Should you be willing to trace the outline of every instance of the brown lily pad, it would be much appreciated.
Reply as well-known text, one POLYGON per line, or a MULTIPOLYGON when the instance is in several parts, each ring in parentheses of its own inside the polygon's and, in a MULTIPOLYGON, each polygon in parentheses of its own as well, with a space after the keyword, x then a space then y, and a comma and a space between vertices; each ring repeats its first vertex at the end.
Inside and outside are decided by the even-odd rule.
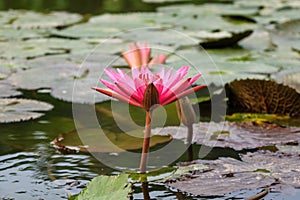
MULTIPOLYGON (((232 148, 236 150, 249 149, 270 145, 277 144, 284 144, 294 142, 300 142, 300 128, 294 127, 283 127, 279 125, 275 124, 266 124, 258 125, 254 123, 250 122, 232 122, 218 123, 212 122, 208 123, 204 122, 202 122, 193 125, 194 133, 192 142, 198 144, 202 144, 207 146, 216 147, 227 147, 232 148)), ((152 132, 157 135, 171 135, 175 139, 184 140, 185 142, 187 133, 186 127, 181 127, 171 126, 166 128, 154 129, 152 132)))
POLYGON ((46 111, 50 110, 54 107, 53 106, 47 103, 39 101, 26 99, 7 98, 4 98, 0 99, 0 123, 6 123, 23 121, 38 118, 44 115, 43 113, 35 112, 36 111, 46 111))
MULTIPOLYGON (((53 140, 53 145, 63 152, 72 152, 70 153, 79 152, 107 152, 118 153, 129 150, 136 150, 142 148, 143 140, 142 135, 143 137, 143 131, 132 131, 128 134, 122 133, 115 133, 108 131, 101 132, 101 129, 83 129, 85 130, 80 130, 80 134, 84 134, 84 140, 86 144, 83 144, 76 130, 69 132, 61 134, 53 140), (99 137, 103 138, 100 141, 99 137), (135 134, 138 137, 134 137, 135 134)), ((170 141, 172 137, 160 136, 151 136, 150 147, 154 146, 158 144, 162 144, 170 141)))
POLYGON ((282 84, 279 84, 274 81, 261 80, 253 79, 248 79, 244 80, 236 80, 225 85, 227 97, 229 98, 228 104, 230 112, 238 112, 261 113, 274 114, 289 115, 293 117, 300 116, 300 94, 296 92, 296 90, 282 84))
POLYGON ((300 187, 300 180, 294 177, 299 177, 300 173, 299 165, 300 157, 298 156, 287 156, 283 154, 259 151, 254 153, 248 153, 242 156, 242 161, 231 158, 223 158, 211 161, 203 160, 192 161, 191 163, 182 163, 182 165, 196 164, 209 166, 209 170, 201 171, 194 171, 192 170, 176 180, 173 179, 166 182, 167 185, 178 190, 189 193, 193 195, 211 196, 222 195, 242 190, 246 190, 257 189, 263 187, 268 187, 273 184, 277 183, 281 185, 287 185, 295 187, 300 187))

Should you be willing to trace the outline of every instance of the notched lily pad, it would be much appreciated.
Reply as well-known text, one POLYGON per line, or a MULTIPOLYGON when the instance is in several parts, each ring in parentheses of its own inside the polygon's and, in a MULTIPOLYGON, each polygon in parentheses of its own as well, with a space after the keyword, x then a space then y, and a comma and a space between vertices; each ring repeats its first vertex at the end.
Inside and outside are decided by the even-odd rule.
MULTIPOLYGON (((191 164, 199 164, 208 166, 210 170, 198 173, 192 170, 185 174, 185 178, 175 180, 167 181, 167 185, 171 187, 194 195, 211 196, 222 195, 241 190, 257 189, 263 187, 268 187, 273 184, 277 183, 278 184, 289 185, 297 188, 300 186, 300 182, 298 178, 300 173, 299 164, 299 156, 287 156, 283 154, 259 151, 254 153, 248 153, 242 156, 242 161, 231 158, 223 158, 211 161, 207 160, 202 160, 192 161, 191 164)), ((191 163, 182 163, 182 165, 187 165, 191 163)))
MULTIPOLYGON (((76 130, 69 132, 61 134, 56 138, 53 141, 54 146, 58 148, 60 151, 68 153, 81 152, 107 152, 118 153, 129 150, 136 150, 142 148, 143 140, 142 135, 143 137, 143 130, 137 131, 132 131, 127 134, 121 133, 115 133, 108 131, 101 131, 101 129, 85 129, 80 131, 79 129, 80 135, 84 135, 84 145, 76 130), (136 135, 137 137, 132 136, 136 135)), ((162 144, 170 141, 172 137, 158 136, 153 136, 150 142, 150 146, 154 146, 158 144, 162 144)))
POLYGON ((53 107, 52 105, 44 102, 33 100, 25 99, 7 98, 4 98, 0 99, 0 123, 6 123, 23 121, 38 118, 44 115, 43 113, 35 112, 36 111, 47 111, 52 109, 53 107))
MULTIPOLYGON (((263 124, 259 125, 255 123, 249 122, 229 122, 219 123, 211 122, 209 123, 202 122, 193 125, 194 134, 192 142, 198 144, 206 145, 213 147, 227 147, 235 149, 235 150, 250 149, 276 144, 284 144, 294 142, 300 142, 300 128, 296 127, 283 127, 279 125, 275 124, 263 124)), ((172 126, 159 129, 153 129, 153 134, 160 135, 171 135, 175 139, 186 141, 186 137, 187 133, 186 127, 179 127, 172 126)))
POLYGON ((230 111, 237 112, 263 113, 274 114, 289 115, 293 117, 300 116, 300 94, 296 92, 296 90, 282 84, 279 84, 273 81, 250 79, 244 80, 236 80, 230 83, 226 84, 225 88, 228 99, 228 104, 230 111))

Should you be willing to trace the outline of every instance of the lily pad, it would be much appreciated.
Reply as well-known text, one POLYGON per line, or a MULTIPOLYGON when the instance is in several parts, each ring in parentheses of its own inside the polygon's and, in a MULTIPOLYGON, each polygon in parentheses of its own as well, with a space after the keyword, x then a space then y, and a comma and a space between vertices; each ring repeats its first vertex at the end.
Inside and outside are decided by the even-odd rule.
POLYGON ((176 48, 178 48, 184 46, 190 46, 199 44, 199 40, 198 39, 189 37, 177 31, 173 30, 164 30, 155 28, 151 28, 145 29, 147 28, 143 29, 139 29, 128 32, 121 35, 119 37, 126 41, 131 42, 140 41, 144 41, 150 44, 155 44, 167 46, 172 46, 176 48))
POLYGON ((201 51, 196 49, 178 50, 172 55, 168 58, 168 65, 176 68, 182 66, 187 65, 192 66, 188 72, 190 76, 198 73, 202 73, 202 80, 204 80, 207 85, 213 84, 218 86, 222 86, 226 83, 230 82, 238 78, 242 79, 247 78, 266 79, 268 75, 269 75, 278 71, 278 68, 272 66, 268 64, 264 64, 252 59, 250 55, 249 51, 236 49, 226 48, 226 49, 201 51))
POLYGON ((295 69, 293 70, 283 70, 278 73, 275 74, 271 77, 275 80, 280 83, 283 83, 284 85, 288 85, 289 87, 294 88, 299 94, 300 92, 300 70, 295 69))
POLYGON ((270 33, 262 28, 258 28, 248 37, 241 41, 241 42, 238 44, 244 48, 257 51, 263 51, 273 49, 274 47, 271 40, 270 33))
POLYGON ((0 41, 15 40, 22 40, 27 39, 38 38, 43 37, 49 35, 43 31, 39 30, 23 29, 5 28, 0 28, 0 41))
POLYGON ((158 12, 164 13, 164 16, 155 18, 158 23, 171 25, 177 29, 190 30, 199 30, 214 31, 218 30, 233 31, 243 30, 247 29, 251 29, 255 27, 255 25, 251 23, 234 23, 223 18, 221 14, 225 14, 247 15, 247 13, 251 13, 251 14, 256 12, 256 8, 244 8, 240 7, 236 9, 232 9, 232 5, 224 4, 210 4, 198 5, 189 4, 185 5, 175 5, 162 7, 158 8, 158 12), (212 21, 215 23, 205 23, 208 21, 212 21))
POLYGON ((226 85, 226 94, 229 99, 228 104, 231 111, 238 112, 264 113, 273 114, 289 115, 293 117, 296 116, 300 116, 300 94, 290 87, 279 84, 273 81, 259 80, 255 80, 248 79, 244 80, 236 80, 226 85))
POLYGON ((1 98, 5 97, 9 97, 21 95, 22 93, 16 90, 17 89, 5 81, 0 81, 0 96, 1 98))
MULTIPOLYGON (((279 125, 275 124, 265 124, 257 125, 256 123, 248 122, 227 122, 221 123, 211 122, 209 123, 202 122, 193 125, 194 134, 192 142, 198 144, 214 147, 227 147, 235 149, 235 150, 250 149, 276 144, 284 144, 294 142, 299 142, 300 134, 300 128, 294 127, 283 127, 279 125)), ((158 129, 153 129, 152 133, 155 135, 160 135, 165 136, 169 135, 176 139, 186 141, 186 127, 181 127, 171 126, 158 129)))
MULTIPOLYGON (((248 153, 242 156, 242 161, 231 158, 223 158, 212 161, 199 160, 191 162, 194 166, 196 164, 207 165, 211 170, 200 172, 191 171, 186 173, 185 177, 167 182, 167 185, 180 191, 189 193, 193 195, 212 196, 218 195, 222 196, 226 194, 241 190, 246 190, 257 189, 263 187, 268 187, 275 183, 296 187, 300 187, 300 181, 294 177, 299 177, 300 171, 298 168, 299 160, 299 156, 287 156, 280 153, 260 152, 248 153)), ((184 165, 189 163, 183 163, 184 165)))
MULTIPOLYGON (((80 130, 80 134, 84 134, 85 140, 85 144, 83 144, 76 130, 69 132, 61 134, 53 140, 53 145, 63 152, 94 152, 92 153, 101 152, 118 153, 130 150, 134 150, 141 149, 143 144, 143 130, 131 131, 126 134, 122 133, 115 133, 108 131, 101 132, 101 129, 83 129, 85 130, 80 130)), ((152 136, 151 139, 150 146, 152 147, 156 145, 165 143, 170 141, 171 139, 170 137, 160 136, 152 136)))
POLYGON ((123 200, 127 200, 131 192, 132 192, 131 187, 132 185, 128 181, 129 176, 126 174, 119 174, 121 175, 113 176, 104 176, 102 175, 95 178, 85 186, 87 187, 81 191, 78 195, 71 196, 70 195, 69 200, 99 200, 103 199, 112 200, 118 199, 123 200))
POLYGON ((4 98, 0 99, 0 123, 6 123, 23 121, 38 118, 44 115, 43 113, 35 112, 36 111, 46 111, 50 110, 54 107, 53 106, 47 103, 39 101, 26 99, 7 98, 4 98))
POLYGON ((251 30, 243 30, 243 31, 235 33, 236 32, 228 32, 232 35, 230 37, 226 37, 215 40, 216 39, 207 38, 203 41, 200 42, 200 45, 204 48, 221 48, 235 45, 241 40, 247 37, 252 34, 253 31, 251 30))
POLYGON ((60 12, 40 13, 31 11, 21 10, 11 10, 7 11, 4 11, 0 12, 0 15, 2 19, 0 23, 2 24, 2 27, 16 28, 21 29, 32 29, 51 28, 62 27, 76 23, 82 20, 82 16, 78 14, 64 12, 60 12))
POLYGON ((27 62, 27 65, 33 68, 23 70, 19 70, 8 78, 9 82, 16 87, 29 90, 33 90, 43 88, 51 88, 51 95, 56 98, 71 102, 94 104, 96 102, 101 102, 110 99, 107 96, 96 93, 90 88, 97 86, 101 87, 102 86, 99 82, 99 78, 107 77, 103 73, 103 69, 107 67, 125 63, 119 56, 96 54, 98 53, 90 55, 85 61, 82 54, 77 55, 73 54, 67 57, 61 55, 51 56, 43 58, 34 59, 27 62), (48 74, 45 76, 38 76, 38 74, 48 74))
POLYGON ((281 152, 286 154, 295 155, 299 155, 300 157, 300 148, 299 144, 295 144, 297 145, 276 145, 276 147, 280 153, 281 152))
POLYGON ((33 39, 22 41, 16 41, 2 42, 0 47, 1 57, 9 59, 20 58, 30 59, 43 56, 50 55, 74 53, 89 53, 93 51, 94 45, 92 45, 80 40, 73 40, 53 38, 39 38, 37 39, 33 39))

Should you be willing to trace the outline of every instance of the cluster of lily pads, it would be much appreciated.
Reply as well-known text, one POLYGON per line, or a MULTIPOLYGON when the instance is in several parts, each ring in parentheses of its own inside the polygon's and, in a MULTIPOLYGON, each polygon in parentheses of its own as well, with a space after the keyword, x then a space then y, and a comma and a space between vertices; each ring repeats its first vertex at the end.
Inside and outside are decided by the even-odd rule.
MULTIPOLYGON (((159 7, 156 12, 117 14, 104 14, 87 18, 80 15, 63 12, 40 13, 28 11, 15 10, 0 12, 0 62, 0 124, 37 118, 44 114, 32 111, 45 111, 53 108, 50 104, 34 100, 16 98, 22 95, 22 90, 33 90, 50 93, 54 98, 75 103, 90 104, 106 102, 109 98, 94 93, 90 88, 98 85, 99 72, 108 67, 123 67, 127 65, 120 57, 120 52, 127 48, 128 43, 137 41, 147 41, 155 51, 169 55, 166 64, 177 69, 184 65, 191 65, 199 68, 204 77, 197 84, 205 83, 219 88, 235 79, 253 78, 262 80, 271 79, 288 85, 299 92, 300 88, 299 54, 300 50, 299 36, 300 19, 299 15, 300 3, 296 0, 280 1, 266 1, 254 0, 250 1, 236 0, 231 3, 208 3, 201 5, 184 4, 159 7)), ((299 129, 294 127, 286 127, 270 124, 259 126, 246 122, 226 122, 225 129, 218 129, 218 123, 214 124, 216 128, 206 136, 208 123, 194 124, 194 137, 192 141, 197 144, 242 150, 253 149, 275 144, 278 151, 275 153, 260 151, 243 155, 240 161, 229 158, 220 159, 213 161, 194 161, 188 164, 194 168, 186 171, 182 165, 170 176, 163 180, 168 186, 190 194, 207 196, 222 195, 237 191, 269 187, 276 191, 282 186, 300 188, 299 177, 297 166, 299 160, 299 147, 286 144, 299 144, 299 129), (247 184, 240 185, 241 180, 247 180, 247 184), (219 188, 214 187, 217 180, 219 188), (177 171, 185 171, 178 175, 177 171), (207 183, 204 188, 203 182, 207 183)), ((156 135, 167 135, 180 140, 185 140, 185 128, 177 126, 154 130, 156 135)), ((119 175, 120 180, 116 194, 125 198, 131 190, 127 175, 119 175)), ((98 187, 90 186, 80 194, 83 199, 87 193, 98 195, 95 191, 98 187)), ((152 139, 152 146, 170 140, 170 137, 156 136, 158 140, 152 139)), ((127 149, 140 147, 141 140, 133 140, 137 147, 121 143, 127 149)), ((98 150, 96 145, 90 147, 89 151, 109 152, 110 148, 98 150)), ((56 145, 63 148, 68 145, 68 141, 57 140, 56 145)), ((113 180, 106 177, 100 177, 102 183, 112 184, 113 180)), ((79 139, 74 141, 72 136, 72 143, 81 146, 79 139)), ((188 74, 192 76, 199 72, 191 70, 188 74)), ((65 139, 74 131, 64 134, 65 139)), ((93 130, 86 130, 89 134, 93 135, 93 130)), ((78 151, 87 151, 84 147, 78 151)), ((110 195, 107 191, 99 191, 110 195)), ((112 139, 115 133, 110 133, 112 139)))

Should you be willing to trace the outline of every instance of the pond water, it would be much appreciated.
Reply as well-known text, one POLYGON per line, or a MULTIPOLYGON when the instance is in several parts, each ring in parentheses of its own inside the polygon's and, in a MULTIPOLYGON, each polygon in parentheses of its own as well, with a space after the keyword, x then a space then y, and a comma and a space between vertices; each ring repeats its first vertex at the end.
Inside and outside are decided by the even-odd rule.
MULTIPOLYGON (((53 98, 50 94, 50 90, 18 90, 23 93, 17 97, 22 98, 33 99, 50 103, 55 107, 40 118, 23 122, 3 124, 0 123, 0 199, 6 200, 11 199, 67 199, 68 194, 75 194, 82 190, 87 182, 99 175, 114 175, 121 172, 111 168, 102 163, 91 154, 87 153, 72 153, 59 150, 53 145, 53 140, 61 134, 68 133, 76 128, 73 119, 72 106, 77 105, 53 98)), ((5 11, 12 9, 21 9, 41 12, 60 11, 67 11, 87 15, 98 15, 104 13, 122 13, 135 11, 144 12, 156 11, 161 6, 193 3, 199 5, 207 1, 183 1, 163 3, 146 3, 142 1, 130 0, 52 0, 0 0, 0 10, 5 11)), ((194 197, 167 187, 163 183, 149 182, 149 190, 151 199, 207 199, 207 197, 194 197)), ((244 45, 249 49, 237 47, 226 49, 225 53, 221 50, 214 51, 217 59, 222 56, 229 57, 238 54, 237 58, 233 57, 232 59, 245 59, 253 62, 253 58, 248 58, 250 51, 263 48, 252 45, 251 41, 244 45)), ((226 157, 239 158, 239 154, 247 151, 235 151, 229 148, 214 148, 204 159, 216 159, 220 157, 226 157)), ((263 78, 269 77, 271 73, 276 72, 278 68, 263 65, 269 73, 264 73, 260 66, 246 72, 237 70, 240 78, 251 76, 263 78)), ((295 200, 300 198, 300 189, 287 190, 283 193, 269 193, 266 199, 284 199, 295 200)), ((213 197, 209 199, 242 199, 257 194, 259 190, 244 190, 226 195, 222 197, 213 197)), ((114 133, 119 133, 118 125, 100 110, 101 119, 103 127, 114 133)), ((143 199, 141 184, 137 183, 133 186, 133 199, 143 199)), ((235 71, 228 66, 228 72, 225 68, 220 71, 231 79, 230 75, 235 75, 235 71)), ((138 109, 136 123, 142 125, 145 120, 139 118, 145 114, 138 109)), ((198 159, 200 145, 193 145, 194 159, 198 159)), ((174 120, 176 113, 172 113, 172 118, 165 125, 178 125, 178 120, 174 120)), ((181 161, 187 161, 188 154, 183 154, 169 166, 181 161)), ((109 108, 109 102, 96 104, 100 108, 109 108)), ((194 57, 190 52, 179 48, 184 55, 194 57)), ((291 64, 298 65, 298 60, 294 64, 295 51, 290 58, 291 64)), ((212 3, 229 3, 234 1, 219 0, 212 3)), ((83 108, 89 109, 89 105, 77 104, 83 108)), ((152 148, 158 149, 165 144, 158 144, 152 148)), ((37 58, 49 55, 46 51, 44 56, 34 54, 37 58)), ((273 64, 272 58, 265 63, 273 64)), ((300 126, 299 120, 292 124, 300 126)), ((210 113, 201 120, 206 121, 210 113)), ((178 145, 184 145, 182 141, 177 141, 178 145)), ((213 70, 210 75, 217 73, 213 70)), ((8 59, 14 60, 13 56, 8 59)), ((166 175, 163 171, 161 176, 166 175)))

